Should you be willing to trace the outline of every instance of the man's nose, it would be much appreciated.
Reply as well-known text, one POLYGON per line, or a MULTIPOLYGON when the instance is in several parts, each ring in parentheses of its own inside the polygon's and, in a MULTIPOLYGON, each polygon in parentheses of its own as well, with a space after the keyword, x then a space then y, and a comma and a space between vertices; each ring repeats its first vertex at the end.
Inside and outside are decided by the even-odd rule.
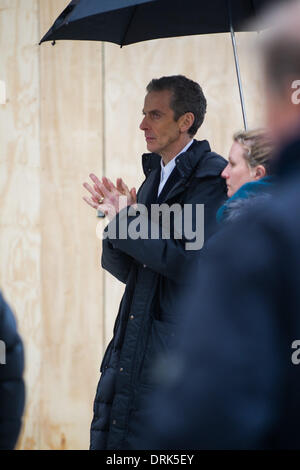
POLYGON ((140 124, 139 128, 143 131, 147 130, 148 128, 147 119, 146 121, 146 117, 145 115, 141 123, 140 124))

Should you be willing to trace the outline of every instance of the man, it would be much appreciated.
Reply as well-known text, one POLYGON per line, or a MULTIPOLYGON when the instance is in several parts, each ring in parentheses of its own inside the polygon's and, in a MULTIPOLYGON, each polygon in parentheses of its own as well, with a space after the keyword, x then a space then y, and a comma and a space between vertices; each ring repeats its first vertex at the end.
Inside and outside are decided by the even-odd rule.
POLYGON ((25 397, 25 393, 23 376, 24 362, 23 343, 17 331, 15 320, 12 312, 0 293, 0 450, 13 450, 16 444, 19 433, 21 428, 25 397))
POLYGON ((101 368, 102 373, 98 387, 94 405, 94 417, 91 429, 91 449, 135 449, 140 427, 143 423, 148 411, 144 403, 149 392, 159 385, 159 378, 152 375, 152 366, 159 355, 169 349, 177 319, 174 315, 178 292, 185 279, 186 273, 202 244, 197 217, 202 221, 196 206, 204 205, 204 233, 205 240, 214 232, 216 211, 226 198, 225 184, 220 175, 226 164, 224 159, 211 151, 207 141, 195 141, 193 137, 203 122, 206 109, 206 101, 200 86, 183 76, 171 76, 153 80, 149 83, 143 109, 144 118, 139 128, 144 132, 148 150, 152 153, 143 155, 143 167, 146 178, 139 191, 136 199, 134 188, 130 191, 120 178, 114 186, 106 177, 100 181, 92 174, 93 186, 85 185, 93 197, 85 200, 96 209, 100 207, 111 221, 106 230, 103 243, 102 266, 126 285, 114 330, 114 336, 106 351, 101 368), (173 217, 162 219, 174 203, 182 210, 173 217), (165 209, 156 217, 152 216, 152 210, 158 203, 165 209), (132 235, 132 227, 140 225, 141 236, 132 235), (182 221, 189 225, 189 230, 182 231, 182 221), (170 236, 165 235, 168 227, 170 236))
POLYGON ((270 131, 277 143, 278 154, 276 158, 277 190, 272 200, 215 236, 204 255, 199 261, 199 271, 195 273, 196 287, 192 293, 192 300, 184 299, 184 312, 189 311, 182 326, 181 344, 166 368, 167 383, 162 391, 151 397, 153 405, 151 420, 139 448, 160 449, 300 449, 300 410, 299 406, 300 386, 300 205, 300 102, 295 85, 300 84, 300 0, 295 0, 272 17, 272 28, 261 42, 266 76, 267 114, 270 131))

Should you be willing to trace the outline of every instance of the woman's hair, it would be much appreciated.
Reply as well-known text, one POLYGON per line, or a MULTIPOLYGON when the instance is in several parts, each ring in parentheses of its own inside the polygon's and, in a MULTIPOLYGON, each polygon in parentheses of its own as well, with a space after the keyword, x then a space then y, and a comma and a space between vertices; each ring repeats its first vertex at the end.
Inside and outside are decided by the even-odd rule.
POLYGON ((234 134, 233 139, 234 141, 239 143, 243 147, 244 151, 244 157, 246 161, 251 168, 254 168, 259 165, 263 165, 266 170, 266 174, 269 174, 270 170, 270 166, 271 160, 273 153, 273 144, 265 129, 255 129, 248 131, 240 131, 234 134))

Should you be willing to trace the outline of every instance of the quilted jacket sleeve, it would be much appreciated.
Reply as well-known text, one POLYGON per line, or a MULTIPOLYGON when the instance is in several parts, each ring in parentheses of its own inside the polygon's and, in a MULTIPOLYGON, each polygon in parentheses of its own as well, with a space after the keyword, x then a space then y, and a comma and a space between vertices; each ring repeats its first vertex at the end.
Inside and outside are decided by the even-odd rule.
MULTIPOLYGON (((183 236, 178 238, 175 236, 165 237, 161 220, 157 222, 157 231, 158 236, 152 237, 151 230, 156 228, 150 214, 136 213, 139 215, 130 215, 131 208, 124 208, 109 225, 112 226, 114 222, 117 226, 117 233, 121 230, 125 231, 126 235, 122 237, 114 237, 108 236, 108 243, 115 249, 129 259, 133 259, 140 264, 147 265, 150 269, 178 282, 181 275, 191 268, 191 263, 195 262, 195 251, 199 251, 202 247, 204 242, 213 234, 216 228, 216 212, 224 200, 224 184, 220 177, 205 179, 201 186, 201 193, 195 186, 183 203, 193 211, 185 218, 186 209, 182 210, 178 226, 183 236), (130 226, 138 222, 149 230, 149 235, 145 237, 132 237, 130 233, 130 226), (185 238, 186 227, 182 228, 185 220, 190 220, 191 231, 197 233, 197 241, 185 238), (204 214, 202 220, 200 204, 204 209, 204 214)), ((125 260, 122 267, 126 267, 125 260)), ((116 231, 112 229, 112 233, 116 231)))

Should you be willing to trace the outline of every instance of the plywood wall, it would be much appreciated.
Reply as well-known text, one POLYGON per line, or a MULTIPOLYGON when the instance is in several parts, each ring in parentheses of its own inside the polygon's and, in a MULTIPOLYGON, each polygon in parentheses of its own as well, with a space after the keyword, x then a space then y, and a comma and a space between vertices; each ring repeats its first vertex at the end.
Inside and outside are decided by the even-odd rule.
MULTIPOLYGON (((103 273, 100 269, 100 244, 96 237, 96 218, 94 212, 81 200, 84 193, 82 185, 91 171, 99 174, 102 170, 103 151, 102 146, 102 86, 101 45, 97 43, 82 43, 66 42, 54 47, 49 43, 40 48, 40 72, 41 94, 40 123, 41 195, 41 280, 44 341, 42 383, 42 422, 41 447, 46 448, 85 448, 88 444, 88 434, 92 413, 91 406, 98 376, 99 361, 104 345, 103 324, 103 273)), ((65 2, 57 1, 40 1, 40 34, 46 30, 65 2)))
MULTIPOLYGON (((86 191, 81 186, 91 172, 114 179, 120 176, 131 186, 139 186, 143 179, 139 155, 145 151, 143 136, 138 127, 141 120, 145 87, 151 78, 167 74, 182 73, 200 82, 208 99, 207 118, 197 137, 209 139, 213 149, 226 156, 230 146, 232 133, 243 126, 230 39, 229 35, 218 35, 150 41, 121 49, 116 45, 87 42, 59 41, 54 48, 49 42, 38 47, 39 40, 68 2, 64 0, 0 0, 0 79, 6 82, 8 102, 0 107, 0 287, 15 311, 25 346, 26 358, 25 376, 27 395, 24 423, 18 445, 19 449, 87 449, 89 444, 89 428, 101 357, 111 337, 113 325, 124 286, 100 268, 101 243, 96 234, 97 220, 94 211, 81 200, 86 191)), ((252 128, 262 123, 262 97, 258 71, 246 52, 240 59, 249 123, 252 128)), ((240 44, 248 42, 249 35, 239 35, 240 44)))
POLYGON ((42 308, 40 264, 41 254, 40 209, 41 205, 40 192, 40 129, 39 64, 37 40, 38 28, 38 5, 36 0, 21 1, 0 0, 0 79, 6 82, 7 102, 0 107, 0 287, 17 315, 20 331, 26 342, 26 364, 27 403, 25 416, 26 432, 24 439, 24 446, 37 446, 40 429, 40 409, 41 371, 43 344, 42 331, 42 308))

